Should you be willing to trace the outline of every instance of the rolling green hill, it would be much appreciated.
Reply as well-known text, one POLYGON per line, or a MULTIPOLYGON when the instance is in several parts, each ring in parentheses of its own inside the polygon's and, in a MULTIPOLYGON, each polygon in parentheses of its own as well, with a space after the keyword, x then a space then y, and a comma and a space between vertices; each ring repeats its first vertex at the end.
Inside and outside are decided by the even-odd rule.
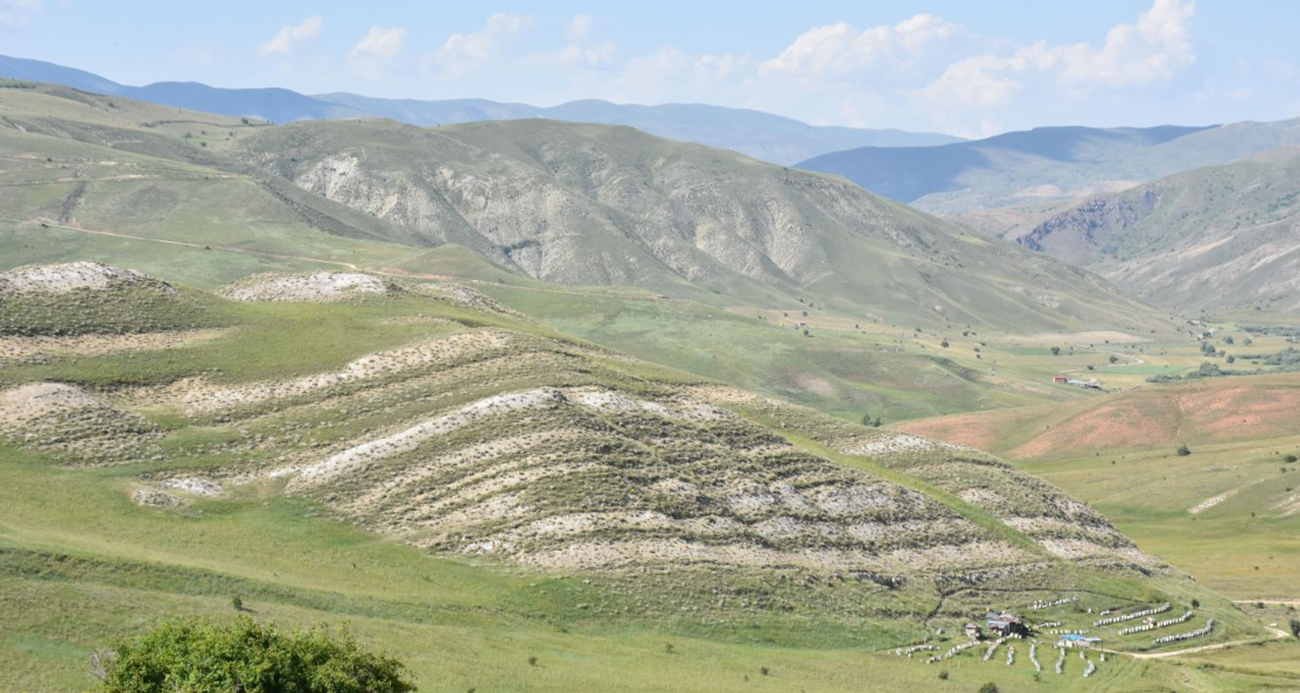
MULTIPOLYGON (((1 335, 0 405, 0 585, 4 588, 1 686, 71 690, 84 684, 84 657, 109 635, 138 630, 162 613, 222 613, 235 595, 259 617, 298 623, 324 618, 352 620, 366 640, 402 653, 423 680, 539 690, 608 690, 616 669, 648 671, 629 645, 681 657, 689 671, 732 672, 712 689, 745 688, 741 673, 829 691, 853 686, 792 663, 794 653, 825 664, 852 651, 898 682, 933 680, 937 667, 884 652, 926 640, 940 653, 965 641, 959 627, 991 603, 1022 609, 1037 600, 1078 599, 1034 614, 1034 619, 1086 626, 1102 608, 1130 610, 1167 602, 1216 622, 1206 644, 1268 635, 1227 602, 1142 552, 1085 505, 985 454, 856 425, 599 348, 537 326, 464 286, 398 283, 363 273, 318 273, 250 277, 215 296, 178 286, 199 313, 221 316, 211 327, 178 329, 155 318, 156 303, 137 303, 136 314, 155 328, 122 335, 113 316, 101 325, 73 313, 77 336, 1 335)), ((0 277, 0 301, 56 294, 101 304, 157 281, 112 267, 99 273, 135 281, 87 282, 81 265, 16 270, 0 277)), ((1033 684, 1027 661, 1012 669, 967 650, 952 659, 954 685, 994 679, 1012 688, 1033 684)), ((1099 667, 1104 680, 1133 684, 1178 675, 1176 667, 1143 667, 1114 656, 1099 667)), ((1120 635, 1117 626, 1104 629, 1110 647, 1135 652, 1157 649, 1150 634, 1120 635)), ((1210 691, 1223 682, 1212 675, 1195 684, 1210 691)), ((635 691, 660 677, 619 684, 635 691)))
POLYGON ((1054 481, 1093 504, 1146 546, 1241 602, 1270 604, 1294 600, 1290 579, 1300 567, 1300 517, 1294 459, 1300 452, 1300 378, 1284 373, 1156 385, 1120 393, 1089 402, 928 419, 901 424, 900 429, 953 442, 976 445, 1016 461, 1017 466, 1054 481), (1188 445, 1191 454, 1183 456, 1174 453, 1178 445, 1188 445))
POLYGON ((1075 329, 1084 324, 1132 327, 1136 320, 1165 325, 1149 308, 1122 298, 1092 276, 968 232, 829 177, 789 170, 724 151, 659 139, 628 128, 526 120, 423 129, 386 122, 303 123, 260 130, 230 143, 230 154, 315 194, 391 223, 419 243, 461 243, 495 262, 548 282, 639 286, 670 295, 698 295, 703 290, 738 297, 818 298, 840 309, 895 323, 985 325, 1008 329, 1075 329))
MULTIPOLYGON (((615 348, 858 420, 865 412, 890 420, 1083 396, 1046 387, 1040 369, 980 360, 987 341, 1026 332, 1061 334, 1106 327, 1143 338, 1171 337, 1173 322, 1042 255, 978 237, 824 177, 792 173, 726 152, 658 140, 626 129, 542 123, 486 124, 479 130, 413 128, 389 123, 331 123, 283 128, 19 81, 0 89, 0 164, 0 258, 5 266, 87 260, 135 267, 208 289, 260 272, 360 268, 390 276, 458 276, 554 326, 615 348), (352 147, 365 135, 372 162, 401 168, 375 190, 397 180, 431 200, 443 193, 424 180, 402 137, 412 133, 415 153, 426 139, 448 148, 446 131, 457 131, 467 174, 484 158, 498 168, 494 185, 536 186, 568 204, 548 213, 542 230, 529 207, 494 194, 490 212, 446 206, 390 208, 386 218, 320 196, 295 184, 292 171, 307 164, 268 148, 276 140, 293 147, 289 135, 333 146, 334 132, 352 147), (645 288, 546 285, 483 257, 510 258, 492 238, 506 225, 571 251, 555 271, 603 272, 586 250, 606 246, 609 266, 646 275, 645 288), (607 174, 645 182, 635 197, 575 180, 577 167, 608 150, 607 174), (570 169, 552 174, 521 152, 542 134, 579 149, 570 169), (670 236, 663 242, 684 252, 663 262, 634 235, 639 230, 670 236), (710 229, 706 238, 679 238, 686 215, 699 215, 710 229), (767 262, 767 250, 810 282, 801 287, 767 262), (431 247, 445 217, 462 242, 431 247), (704 277, 692 282, 669 265, 690 260, 704 277), (699 186, 693 199, 681 201, 669 185, 699 186), (772 193, 775 217, 760 209, 769 204, 745 187, 772 193), (244 139, 268 151, 246 162, 230 154, 250 155, 244 139), (663 173, 654 173, 646 158, 665 154, 663 173), (788 175, 835 205, 783 182, 788 175), (435 218, 426 224, 398 222, 426 213, 435 218), (518 137, 493 144, 495 132, 518 137), (774 238, 736 239, 737 232, 774 238), (697 240, 721 260, 692 245, 697 240)), ((525 258, 546 246, 523 243, 510 252, 525 258)))
POLYGON ((889 686, 965 692, 992 680, 1004 691, 1091 688, 1241 691, 1291 682, 1285 656, 1246 672, 1184 660, 1140 659, 1182 648, 1096 621, 1098 611, 1176 608, 1162 635, 1215 625, 1195 642, 1214 646, 1274 639, 1253 617, 1129 540, 1092 508, 982 452, 846 422, 1092 397, 1081 389, 1050 386, 1052 368, 1090 366, 1113 339, 1144 350, 1149 336, 1180 337, 1160 314, 1041 254, 981 238, 838 181, 617 128, 532 121, 425 129, 380 122, 271 125, 12 81, 0 89, 0 588, 0 689, 83 690, 88 653, 171 614, 230 615, 234 596, 257 617, 293 626, 347 620, 364 641, 408 660, 423 687, 468 690, 860 690, 864 678, 889 686), (1112 653, 1067 661, 1052 674, 1054 626, 1043 626, 1038 641, 967 646, 960 627, 992 605, 1028 612, 1032 621, 1100 632, 1112 653), (894 653, 903 645, 932 646, 909 658, 894 653))
MULTIPOLYGON (((1003 329, 1060 330, 1169 325, 1153 309, 1123 298, 1092 276, 1012 245, 996 243, 828 177, 784 169, 724 151, 658 139, 628 128, 539 121, 494 122, 426 129, 380 121, 319 122, 274 126, 92 95, 65 88, 12 83, 0 92, 7 185, 12 190, 0 212, 10 223, 37 222, 208 246, 231 246, 287 259, 310 257, 352 265, 416 255, 422 249, 451 243, 468 247, 484 258, 544 281, 578 284, 628 285, 695 299, 721 294, 765 305, 807 298, 871 320, 908 324, 996 326, 1003 329)), ((65 258, 27 256, 12 253, 12 265, 65 258)), ((198 278, 198 285, 226 282, 236 276, 198 278)))
POLYGON ((1020 232, 1017 242, 1101 274, 1151 303, 1182 311, 1248 309, 1256 306, 1276 313, 1294 313, 1300 306, 1300 229, 1297 225, 1297 200, 1300 196, 1300 151, 1286 149, 1234 163, 1179 173, 1121 193, 1092 198, 1020 232))

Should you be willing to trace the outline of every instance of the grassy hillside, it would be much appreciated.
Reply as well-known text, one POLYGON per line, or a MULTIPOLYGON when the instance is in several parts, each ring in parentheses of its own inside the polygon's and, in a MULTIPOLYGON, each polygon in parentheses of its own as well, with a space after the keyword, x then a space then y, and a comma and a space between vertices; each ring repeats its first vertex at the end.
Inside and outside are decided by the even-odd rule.
POLYGON ((1300 119, 1270 123, 1245 122, 1211 127, 1185 127, 1125 128, 1047 127, 936 147, 888 148, 867 147, 820 156, 799 164, 799 168, 840 174, 875 192, 933 212, 960 213, 993 207, 1072 199, 1121 190, 1162 176, 1193 168, 1222 164, 1271 149, 1300 142, 1300 119))
POLYGON ((81 258, 104 248, 127 256, 89 255, 146 267, 165 258, 126 248, 142 237, 181 248, 221 248, 242 253, 237 271, 212 274, 212 262, 173 262, 171 271, 210 273, 185 278, 208 287, 283 262, 305 270, 309 258, 345 266, 396 266, 417 274, 422 249, 448 243, 470 248, 486 259, 541 279, 567 283, 636 285, 668 295, 710 300, 712 296, 770 305, 801 297, 874 321, 1076 331, 1095 324, 1130 330, 1139 322, 1165 328, 1169 324, 1147 307, 1118 296, 1104 284, 1042 256, 980 237, 824 177, 792 172, 730 153, 656 139, 628 129, 532 121, 480 124, 428 130, 377 121, 272 126, 13 81, 0 92, 0 108, 10 126, 0 132, 0 147, 8 152, 0 178, 13 193, 0 208, 10 265, 81 258), (96 236, 73 241, 80 249, 38 241, 41 234, 68 240, 65 228, 96 236))
POLYGON ((1166 324, 1147 308, 1118 296, 1094 277, 970 233, 827 177, 791 171, 719 150, 661 140, 627 128, 534 121, 514 121, 423 129, 382 122, 307 123, 262 130, 231 144, 233 154, 321 196, 390 222, 430 244, 452 242, 468 246, 491 260, 551 283, 636 285, 670 295, 697 295, 701 290, 770 303, 776 296, 814 298, 885 322, 952 323, 1023 329, 1077 329, 1081 324, 1132 325, 1127 316, 1144 316, 1158 326, 1166 324))
POLYGON ((1184 172, 1117 194, 1090 199, 1022 231, 1017 241, 1029 247, 1101 273, 1133 293, 1159 305, 1183 311, 1259 308, 1269 312, 1292 313, 1300 308, 1300 231, 1296 224, 1300 151, 1287 149, 1228 165, 1184 172))
POLYGON ((1145 387, 1085 403, 922 420, 899 425, 904 430, 980 447, 1017 460, 1017 465, 1076 493, 1138 539, 1138 543, 1246 604, 1296 601, 1292 577, 1300 567, 1300 544, 1294 541, 1297 527, 1295 465, 1288 456, 1300 455, 1300 379, 1293 375, 1231 377, 1145 387), (1185 444, 1191 454, 1179 455, 1175 450, 1185 444))
MULTIPOLYGON (((1022 645, 1017 667, 981 660, 975 649, 937 666, 891 654, 893 647, 929 639, 941 651, 961 642, 958 629, 990 603, 1022 608, 1036 599, 1079 598, 1034 618, 1086 625, 1093 610, 1170 602, 1218 622, 1206 644, 1267 637, 1247 616, 1140 551, 1087 507, 985 455, 859 426, 607 351, 541 328, 467 288, 444 284, 421 286, 350 273, 255 277, 223 292, 235 302, 177 287, 222 320, 212 326, 127 334, 78 319, 76 337, 4 335, 0 419, 0 580, 5 586, 4 687, 72 691, 85 685, 84 658, 111 635, 140 630, 166 613, 229 613, 236 593, 255 616, 291 624, 347 620, 364 640, 408 658, 423 685, 539 690, 856 688, 865 672, 900 685, 935 681, 938 670, 953 670, 945 685, 960 691, 993 679, 1013 691, 1036 685, 1022 645)), ((1094 679, 1129 688, 1183 677, 1194 690, 1230 690, 1251 680, 1113 656, 1094 679)), ((56 266, 34 292, 61 290, 84 299, 131 290, 116 283, 68 286, 81 275, 56 266)), ((1112 648, 1152 650, 1150 635, 1121 636, 1106 629, 1112 648)), ((5 301, 14 300, 24 272, 4 275, 5 301)), ((1070 659, 1063 680, 1081 681, 1083 663, 1070 659)), ((158 310, 148 302, 136 306, 141 320, 158 310)))
MULTIPOLYGON (((290 180, 233 160, 222 151, 242 147, 241 140, 289 129, 17 82, 0 93, 0 104, 13 127, 0 130, 6 195, 0 209, 0 250, 6 266, 91 259, 136 267, 200 287, 212 288, 258 272, 361 268, 393 276, 454 276, 471 280, 557 327, 599 342, 859 420, 865 413, 891 420, 1081 396, 1044 387, 1041 365, 981 361, 979 351, 1002 337, 980 325, 1004 325, 1007 332, 1037 328, 1052 334, 1088 330, 1097 322, 1143 338, 1169 335, 1171 323, 1080 278, 1060 274, 1060 265, 1038 257, 1012 275, 1003 253, 1032 258, 876 199, 866 200, 888 223, 884 239, 835 226, 826 238, 796 234, 797 246, 837 269, 830 274, 808 259, 810 284, 798 288, 778 270, 771 284, 719 267, 717 260, 695 248, 706 277, 689 282, 625 235, 630 219, 566 175, 546 184, 604 216, 582 241, 611 247, 610 264, 647 273, 653 281, 648 289, 546 285, 482 258, 504 252, 466 223, 461 244, 425 247, 436 228, 396 223, 304 191, 290 180), (699 340, 715 333, 719 340, 705 350, 699 340), (714 320, 726 314, 725 331, 714 320), (819 358, 801 356, 810 347, 819 358)), ((669 184, 646 173, 646 157, 677 151, 680 162, 700 161, 721 178, 743 174, 779 184, 785 172, 734 155, 656 140, 624 130, 547 125, 556 144, 622 157, 618 170, 654 183, 653 204, 675 205, 669 184)), ((504 148, 500 154, 464 145, 529 179, 542 174, 520 149, 538 134, 524 127, 515 142, 481 143, 504 148)), ((365 146, 374 155, 404 147, 402 126, 353 124, 375 138, 365 146)), ((700 212, 719 228, 730 228, 731 220, 708 205, 700 212)), ((518 204, 500 203, 512 225, 526 222, 518 204)), ((709 195, 731 195, 745 180, 737 178, 709 195)), ((808 204, 784 190, 792 215, 808 204)), ((582 253, 569 266, 596 266, 582 253)), ((442 140, 437 131, 415 130, 424 138, 442 140)), ((555 242, 574 246, 569 230, 555 242)), ((513 254, 543 251, 523 244, 513 254)))

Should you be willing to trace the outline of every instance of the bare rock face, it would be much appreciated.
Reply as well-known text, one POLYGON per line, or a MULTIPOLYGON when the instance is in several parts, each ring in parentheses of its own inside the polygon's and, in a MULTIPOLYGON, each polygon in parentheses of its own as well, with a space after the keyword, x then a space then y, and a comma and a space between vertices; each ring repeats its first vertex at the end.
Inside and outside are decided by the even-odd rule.
POLYGON ((1048 219, 1037 226, 1029 233, 1019 238, 1017 242, 1033 250, 1048 253, 1071 264, 1084 264, 1099 259, 1105 252, 1105 247, 1113 236, 1122 233, 1141 218, 1141 212, 1120 195, 1106 195, 1093 198, 1066 212, 1048 219))
POLYGON ((34 337, 41 336, 67 337, 85 335, 120 335, 164 332, 214 326, 219 321, 205 312, 206 306, 192 293, 185 293, 162 280, 132 269, 114 267, 98 262, 83 261, 63 264, 21 266, 0 274, 0 336, 34 337))
POLYGON ((51 265, 32 265, 20 267, 0 274, 0 295, 41 295, 48 296, 68 294, 79 290, 104 291, 129 286, 155 286, 175 294, 174 289, 160 281, 133 269, 116 268, 102 263, 90 261, 82 261, 70 263, 51 265))
POLYGON ((247 301, 334 302, 369 295, 391 295, 403 291, 396 284, 373 275, 359 272, 316 272, 296 275, 274 274, 255 275, 218 291, 219 295, 233 300, 247 301))
POLYGON ((918 314, 965 322, 990 321, 1021 328, 1030 324, 1060 329, 1060 322, 1086 318, 1113 326, 1116 315, 1098 308, 1094 297, 1111 291, 1095 278, 1031 251, 972 237, 962 229, 881 198, 843 179, 766 164, 732 152, 662 140, 628 128, 533 120, 456 125, 429 129, 375 122, 302 123, 278 128, 241 141, 235 155, 309 194, 330 200, 377 220, 392 240, 419 245, 459 244, 490 260, 546 282, 583 285, 626 285, 661 291, 689 283, 718 293, 797 292, 813 289, 900 319, 918 314), (1027 283, 1047 297, 1030 302, 1012 294, 1027 283), (958 296, 982 305, 963 305, 958 296))

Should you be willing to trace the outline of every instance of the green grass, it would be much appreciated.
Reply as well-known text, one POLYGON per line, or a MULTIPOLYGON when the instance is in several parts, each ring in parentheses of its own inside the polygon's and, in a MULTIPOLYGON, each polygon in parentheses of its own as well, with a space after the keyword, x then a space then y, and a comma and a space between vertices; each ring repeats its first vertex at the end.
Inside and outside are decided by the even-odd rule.
POLYGON ((1296 599, 1294 576, 1300 572, 1300 515, 1290 514, 1286 502, 1300 492, 1300 470, 1283 462, 1279 451, 1300 452, 1300 438, 1290 437, 1270 440, 1196 446, 1191 456, 1177 457, 1172 450, 1123 451, 1082 458, 1065 455, 1046 461, 1026 461, 1019 466, 1052 482, 1094 505, 1143 547, 1196 576, 1207 585, 1237 599, 1296 599), (1219 503, 1194 515, 1189 510, 1223 494, 1232 494, 1219 503))
MULTIPOLYGON (((290 626, 345 622, 365 642, 409 662, 423 690, 637 691, 642 690, 860 690, 862 680, 889 686, 925 686, 928 690, 963 691, 993 680, 1006 690, 1037 690, 1024 648, 1015 668, 969 656, 937 666, 872 652, 907 640, 886 630, 854 648, 820 645, 817 631, 790 630, 790 619, 759 620, 732 633, 671 625, 602 618, 580 606, 597 598, 599 589, 578 579, 489 565, 477 565, 431 556, 319 517, 300 502, 256 499, 201 503, 193 511, 180 514, 134 507, 114 480, 126 474, 120 470, 63 470, 25 452, 0 449, 7 507, 0 528, 0 617, 7 625, 0 639, 0 657, 13 664, 0 670, 0 686, 8 690, 79 690, 85 686, 88 653, 115 637, 139 632, 166 615, 232 614, 230 596, 239 594, 254 617, 290 626)), ((1082 683, 1080 662, 1070 660, 1065 678, 1045 677, 1061 690, 1089 690, 1097 683, 1134 691, 1158 681, 1178 681, 1189 690, 1248 690, 1254 682, 1279 680, 1278 673, 1246 676, 1120 658, 1101 666, 1098 677, 1082 683)))
MULTIPOLYGON (((1009 592, 961 590, 940 604, 931 584, 897 590, 784 583, 788 571, 701 574, 668 570, 662 576, 543 573, 505 564, 425 553, 328 517, 325 506, 285 496, 273 481, 173 511, 139 507, 128 496, 143 475, 177 469, 215 470, 279 464, 283 436, 312 424, 344 439, 369 437, 393 420, 327 400, 298 402, 283 411, 239 410, 235 426, 148 407, 139 409, 163 429, 159 459, 141 458, 119 467, 76 470, 0 441, 0 689, 82 690, 89 651, 173 614, 230 614, 234 592, 257 617, 290 625, 349 622, 364 641, 408 660, 425 690, 599 691, 636 690, 861 690, 863 686, 967 692, 990 680, 1004 690, 1042 690, 1021 650, 1015 668, 969 656, 936 667, 886 654, 890 647, 929 637, 949 645, 958 626, 985 606, 1070 587, 1094 603, 1200 599, 1228 626, 1206 642, 1259 632, 1253 620, 1195 585, 1177 579, 1135 580, 1067 566, 1009 592), (757 613, 711 607, 715 586, 724 583, 786 606, 757 613), (848 619, 846 606, 879 611, 874 619, 848 619), (921 623, 933 609, 944 636, 921 623), (241 442, 265 434, 268 445, 241 442)), ((547 286, 483 261, 465 247, 423 248, 404 244, 412 238, 375 239, 376 221, 318 200, 295 210, 252 179, 204 158, 239 141, 200 150, 182 133, 221 127, 243 141, 261 129, 218 118, 73 94, 53 100, 38 93, 20 102, 14 118, 66 118, 59 126, 114 142, 113 148, 15 130, 0 137, 6 207, 0 211, 0 265, 98 259, 207 289, 259 271, 360 268, 392 274, 464 276, 543 324, 496 318, 413 297, 332 305, 211 303, 212 324, 234 326, 210 342, 154 352, 70 358, 0 369, 0 385, 56 379, 112 392, 200 375, 225 383, 284 378, 336 368, 361 355, 481 325, 504 325, 525 335, 555 337, 558 330, 645 358, 636 364, 597 351, 579 370, 502 376, 496 388, 596 383, 638 392, 705 377, 793 400, 856 422, 865 413, 893 419, 1090 398, 1089 392, 1049 385, 1053 371, 1103 365, 1107 350, 1137 353, 1138 349, 1097 345, 1055 358, 1047 350, 1059 336, 1026 345, 1007 334, 962 334, 964 322, 1000 324, 1028 310, 1045 327, 1086 327, 1090 316, 1125 312, 1082 291, 1052 314, 1024 295, 987 284, 1004 275, 1001 267, 952 269, 952 256, 906 260, 901 253, 870 254, 882 262, 911 262, 939 273, 923 291, 951 312, 926 317, 922 334, 896 319, 915 298, 844 290, 873 286, 852 258, 876 247, 853 238, 834 264, 839 277, 808 288, 815 310, 778 291, 741 281, 694 285, 673 279, 651 286, 674 300, 658 300, 644 289, 547 286), (69 213, 66 167, 97 161, 82 167, 87 193, 69 213), (882 313, 865 316, 859 295, 882 300, 882 313), (391 320, 414 313, 437 315, 450 323, 391 320), (38 147, 52 159, 35 165, 18 155, 38 147), (792 329, 808 308, 811 337, 792 329), (123 171, 147 175, 140 182, 118 179, 123 171)), ((1210 573, 1214 586, 1286 595, 1294 526, 1289 517, 1244 518, 1244 509, 1272 501, 1263 464, 1243 463, 1260 480, 1196 522, 1211 526, 1203 544, 1176 541, 1192 527, 1175 511, 1183 496, 1160 497, 1158 509, 1140 505, 1134 480, 1153 481, 1154 465, 1112 487, 1093 486, 1104 467, 1070 479, 1067 462, 1037 470, 1114 514, 1145 548, 1190 566, 1196 550, 1230 551, 1231 565, 1272 551, 1283 558, 1244 575, 1210 573)), ((1074 658, 1064 677, 1042 676, 1056 690, 1245 690, 1293 684, 1292 669, 1266 660, 1286 653, 1273 646, 1255 660, 1243 654, 1237 669, 1120 657, 1086 682, 1074 658)), ((791 435, 802 449, 925 492, 980 526, 1023 546, 1023 536, 932 483, 868 460, 837 455, 806 437, 791 435)), ((1141 383, 1141 368, 1193 369, 1201 357, 1166 331, 1149 366, 1119 366, 1105 373, 1121 384, 1141 383)), ((450 407, 476 394, 438 383, 452 392, 403 392, 386 417, 416 415, 421 394, 444 395, 450 407)), ((951 242, 983 249, 983 241, 960 233, 951 242)), ((930 223, 914 213, 883 202, 909 222, 930 223)))

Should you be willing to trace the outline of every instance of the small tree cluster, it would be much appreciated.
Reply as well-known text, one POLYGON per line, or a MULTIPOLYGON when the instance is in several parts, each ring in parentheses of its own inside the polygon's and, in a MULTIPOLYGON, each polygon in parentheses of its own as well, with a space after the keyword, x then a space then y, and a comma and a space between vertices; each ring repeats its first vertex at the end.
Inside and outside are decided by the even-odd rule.
POLYGON ((269 625, 260 624, 245 616, 223 624, 201 619, 165 621, 135 641, 115 642, 111 656, 97 658, 96 674, 101 680, 102 693, 161 693, 173 691, 243 691, 249 693, 409 693, 417 688, 407 680, 405 666, 397 660, 366 651, 345 631, 336 635, 321 627, 288 635, 269 625))

